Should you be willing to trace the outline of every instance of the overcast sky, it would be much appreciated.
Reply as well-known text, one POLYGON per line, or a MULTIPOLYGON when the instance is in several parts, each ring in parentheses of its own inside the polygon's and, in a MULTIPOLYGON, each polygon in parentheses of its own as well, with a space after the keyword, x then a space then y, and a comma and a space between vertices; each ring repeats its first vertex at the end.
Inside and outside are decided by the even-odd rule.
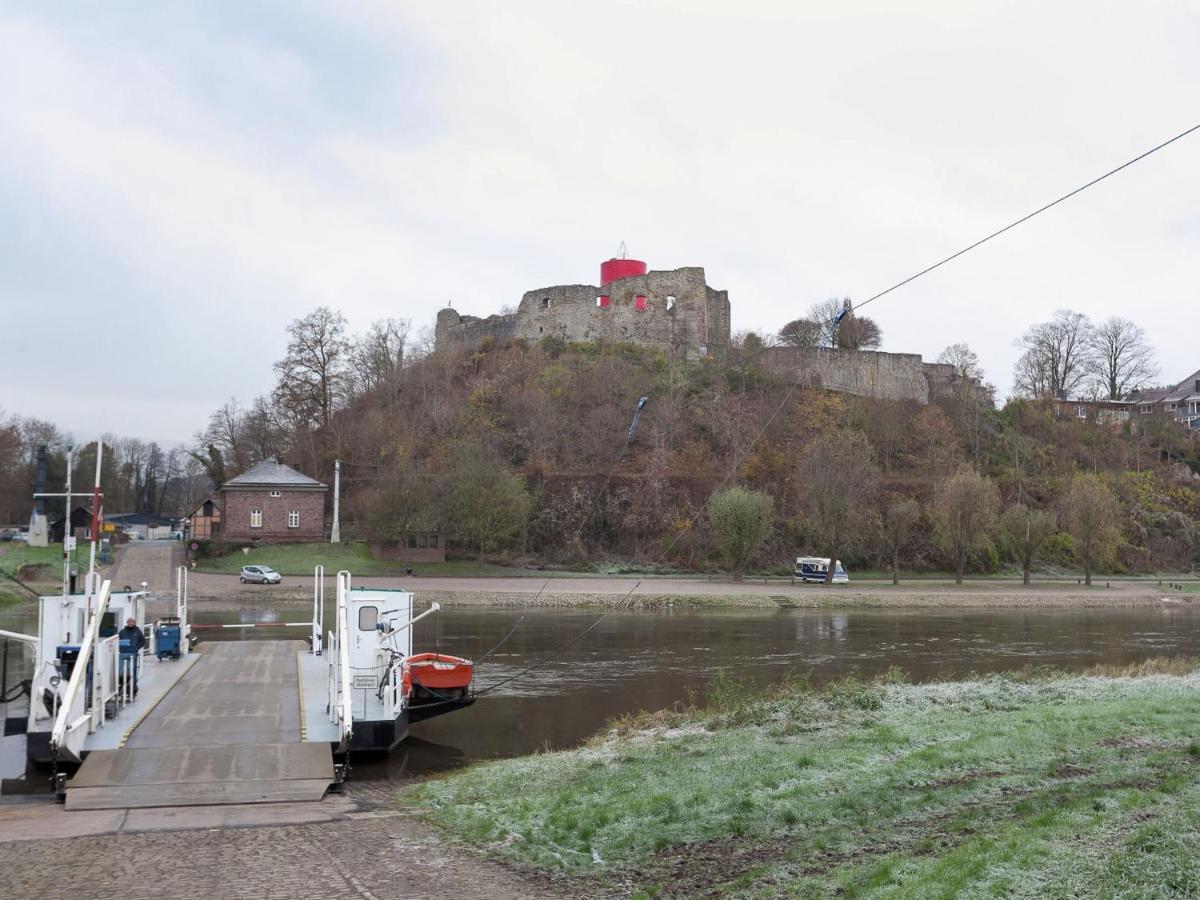
MULTIPOLYGON (((269 391, 288 321, 323 303, 342 310, 356 332, 382 316, 408 318, 420 329, 446 304, 483 316, 543 285, 597 281, 599 264, 623 241, 654 269, 705 266, 710 285, 730 292, 734 329, 774 330, 826 296, 866 297, 1199 121, 1200 6, 1193 2, 620 2, 288 3, 6 3, 0 26, 0 408, 49 419, 81 436, 103 431, 186 442, 221 402, 269 391)), ((954 341, 973 346, 1003 396, 1010 384, 1016 336, 1060 307, 1138 320, 1157 347, 1164 380, 1177 381, 1200 366, 1200 132, 869 308, 884 331, 884 349, 933 356, 954 341)))

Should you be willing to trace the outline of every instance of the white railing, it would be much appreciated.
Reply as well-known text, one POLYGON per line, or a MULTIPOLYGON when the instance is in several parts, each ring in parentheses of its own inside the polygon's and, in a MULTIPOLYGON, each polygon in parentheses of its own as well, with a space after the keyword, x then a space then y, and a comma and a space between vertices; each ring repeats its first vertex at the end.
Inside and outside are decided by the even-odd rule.
POLYGON ((93 670, 93 693, 91 709, 92 732, 105 724, 107 714, 107 703, 118 696, 119 640, 119 635, 113 635, 100 641, 98 645, 93 670))
POLYGON ((314 585, 312 633, 312 652, 319 657, 322 653, 322 636, 324 632, 324 565, 316 565, 314 571, 314 585))
POLYGON ((86 682, 88 669, 97 641, 99 628, 107 608, 111 586, 111 582, 106 580, 101 585, 96 604, 81 642, 78 656, 56 717, 50 740, 51 751, 56 757, 64 751, 77 761, 82 758, 83 741, 87 733, 87 728, 93 717, 85 711, 86 697, 83 687, 86 682))
MULTIPOLYGON (((177 568, 176 587, 177 617, 179 618, 180 636, 179 652, 181 657, 187 655, 190 651, 188 612, 188 568, 182 565, 177 568)), ((155 637, 157 642, 157 633, 155 637)))
POLYGON ((337 573, 337 616, 336 629, 337 704, 338 714, 336 721, 339 726, 339 752, 348 751, 353 727, 353 717, 349 652, 348 608, 351 585, 351 572, 343 570, 337 573))

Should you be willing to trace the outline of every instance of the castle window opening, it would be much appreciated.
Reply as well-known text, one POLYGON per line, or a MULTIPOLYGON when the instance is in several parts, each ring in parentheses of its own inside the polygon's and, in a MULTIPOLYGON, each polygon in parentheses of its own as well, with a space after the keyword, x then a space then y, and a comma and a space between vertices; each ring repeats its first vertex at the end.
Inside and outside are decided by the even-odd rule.
POLYGON ((609 308, 611 301, 609 295, 601 295, 596 297, 596 306, 599 308, 609 308))
POLYGON ((647 310, 647 297, 643 295, 636 295, 635 300, 635 308, 639 311, 643 312, 647 310))
POLYGON ((673 310, 676 302, 676 297, 673 295, 668 295, 666 298, 666 309, 669 311, 673 310))
POLYGON ((542 308, 547 310, 550 306, 550 298, 546 297, 547 298, 542 298, 542 308))

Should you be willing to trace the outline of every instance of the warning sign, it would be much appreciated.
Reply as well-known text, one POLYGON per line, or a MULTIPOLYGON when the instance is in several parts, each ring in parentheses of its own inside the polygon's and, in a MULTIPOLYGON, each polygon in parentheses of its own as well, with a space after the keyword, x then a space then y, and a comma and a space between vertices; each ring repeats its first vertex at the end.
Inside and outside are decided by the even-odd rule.
POLYGON ((377 686, 377 681, 375 675, 365 675, 359 674, 352 677, 352 687, 356 689, 375 689, 377 686))

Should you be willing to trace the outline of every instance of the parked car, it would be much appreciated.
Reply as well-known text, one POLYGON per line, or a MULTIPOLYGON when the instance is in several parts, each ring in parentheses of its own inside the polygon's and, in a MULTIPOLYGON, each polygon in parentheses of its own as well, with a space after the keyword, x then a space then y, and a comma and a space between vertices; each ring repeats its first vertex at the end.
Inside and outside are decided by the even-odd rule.
POLYGON ((13 534, 11 540, 18 542, 23 542, 27 543, 29 539, 29 536, 27 532, 18 532, 13 534))
POLYGON ((250 583, 267 584, 281 584, 282 575, 267 566, 259 565, 248 565, 241 568, 240 581, 244 584, 250 583))

